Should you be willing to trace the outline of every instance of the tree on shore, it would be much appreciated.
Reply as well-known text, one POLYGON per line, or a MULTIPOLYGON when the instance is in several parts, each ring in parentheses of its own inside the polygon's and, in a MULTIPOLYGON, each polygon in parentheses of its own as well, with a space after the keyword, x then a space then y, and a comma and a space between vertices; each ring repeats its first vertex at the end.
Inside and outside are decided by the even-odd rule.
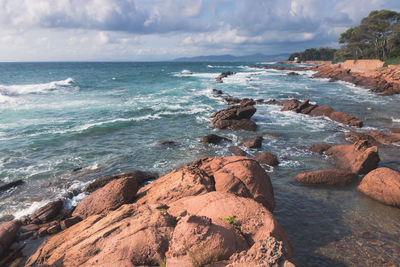
POLYGON ((293 62, 296 57, 299 61, 320 61, 320 60, 324 61, 329 60, 333 60, 336 49, 324 47, 318 49, 314 48, 306 49, 305 51, 301 52, 297 52, 290 55, 289 60, 293 62))
POLYGON ((375 11, 370 12, 368 16, 362 19, 360 25, 351 28, 340 35, 339 44, 344 45, 335 53, 335 58, 354 59, 377 58, 383 60, 400 56, 400 50, 399 46, 400 40, 400 27, 399 23, 400 19, 400 13, 393 11, 385 10, 375 11))

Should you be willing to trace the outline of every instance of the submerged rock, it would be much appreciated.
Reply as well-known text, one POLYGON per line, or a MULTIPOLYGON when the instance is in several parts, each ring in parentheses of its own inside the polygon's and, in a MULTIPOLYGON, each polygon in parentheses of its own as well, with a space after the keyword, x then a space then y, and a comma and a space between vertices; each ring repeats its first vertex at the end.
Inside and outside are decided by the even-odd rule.
POLYGON ((295 178, 297 182, 308 185, 326 185, 339 186, 343 187, 357 180, 358 176, 357 174, 351 172, 351 171, 335 169, 329 170, 322 170, 303 173, 298 174, 295 178))
POLYGON ((22 184, 25 182, 21 179, 18 179, 18 180, 10 182, 3 184, 0 185, 0 192, 3 191, 4 191, 17 186, 22 184))
POLYGON ((223 83, 223 80, 222 79, 229 76, 234 74, 233 72, 229 71, 225 72, 222 72, 219 76, 215 78, 217 82, 222 83, 223 83))
POLYGON ((400 208, 400 173, 391 169, 387 168, 379 168, 372 171, 365 176, 358 187, 358 190, 368 196, 384 204, 394 206, 400 208))

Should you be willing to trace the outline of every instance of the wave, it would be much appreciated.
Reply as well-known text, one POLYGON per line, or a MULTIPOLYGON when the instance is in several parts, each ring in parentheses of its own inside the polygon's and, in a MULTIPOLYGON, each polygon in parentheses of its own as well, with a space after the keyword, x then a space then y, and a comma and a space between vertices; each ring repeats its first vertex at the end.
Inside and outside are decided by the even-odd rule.
POLYGON ((392 122, 400 122, 400 118, 397 118, 391 117, 392 122))
POLYGON ((59 90, 60 89, 64 89, 73 86, 74 82, 73 78, 66 78, 68 79, 58 81, 54 81, 46 83, 31 84, 19 85, 4 85, 0 84, 0 102, 4 100, 9 100, 9 97, 24 95, 31 94, 41 94, 59 90))

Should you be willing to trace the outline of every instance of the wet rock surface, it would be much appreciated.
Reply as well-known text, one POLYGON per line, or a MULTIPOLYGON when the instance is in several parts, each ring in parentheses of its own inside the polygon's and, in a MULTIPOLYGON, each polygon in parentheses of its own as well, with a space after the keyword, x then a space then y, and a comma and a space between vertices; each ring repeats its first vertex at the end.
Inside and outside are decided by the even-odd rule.
POLYGON ((302 173, 298 174, 295 178, 297 182, 308 185, 323 185, 338 186, 343 187, 357 180, 358 179, 358 175, 346 170, 332 169, 330 170, 322 170, 310 172, 302 173))
POLYGON ((211 124, 213 128, 222 129, 239 130, 256 131, 256 124, 249 119, 255 114, 256 110, 253 105, 254 102, 251 100, 242 100, 240 105, 232 106, 226 109, 221 110, 211 115, 212 120, 211 124))
POLYGON ((379 168, 372 171, 365 176, 358 187, 358 190, 368 196, 382 203, 400 208, 400 173, 394 170, 387 168, 379 168))
POLYGON ((269 152, 262 152, 258 154, 254 157, 255 160, 261 164, 266 164, 270 166, 275 166, 279 164, 279 162, 276 155, 273 154, 269 152))

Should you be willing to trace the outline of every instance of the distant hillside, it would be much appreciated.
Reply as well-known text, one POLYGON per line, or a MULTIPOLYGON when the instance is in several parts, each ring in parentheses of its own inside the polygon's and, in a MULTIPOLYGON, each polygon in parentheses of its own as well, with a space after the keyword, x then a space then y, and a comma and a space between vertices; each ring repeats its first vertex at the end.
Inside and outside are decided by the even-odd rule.
POLYGON ((266 61, 280 61, 285 60, 288 58, 289 54, 270 55, 266 55, 258 53, 258 54, 247 55, 245 56, 222 55, 210 55, 206 56, 186 57, 178 58, 173 60, 173 61, 182 62, 243 62, 266 61))

